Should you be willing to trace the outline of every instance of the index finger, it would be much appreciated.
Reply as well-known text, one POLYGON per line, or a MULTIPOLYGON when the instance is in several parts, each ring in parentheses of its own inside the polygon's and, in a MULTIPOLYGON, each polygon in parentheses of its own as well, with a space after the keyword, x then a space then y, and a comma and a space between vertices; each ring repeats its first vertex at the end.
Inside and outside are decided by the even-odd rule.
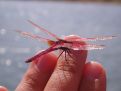
MULTIPOLYGON (((85 50, 81 51, 71 51, 71 53, 73 57, 72 59, 68 54, 66 57, 66 61, 65 59, 65 55, 62 55, 59 59, 57 63, 56 67, 47 84, 44 91, 77 91, 78 89, 82 74, 82 70, 84 66, 87 56, 87 51, 85 50)), ((65 40, 75 39, 79 37, 76 36, 70 36, 65 38, 67 39, 65 40)))

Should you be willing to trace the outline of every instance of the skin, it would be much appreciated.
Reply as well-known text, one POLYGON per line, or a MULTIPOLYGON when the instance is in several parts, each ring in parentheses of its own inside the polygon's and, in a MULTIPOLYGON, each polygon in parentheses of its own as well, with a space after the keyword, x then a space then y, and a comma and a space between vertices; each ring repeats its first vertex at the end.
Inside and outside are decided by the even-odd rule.
MULTIPOLYGON (((67 55, 67 61, 65 61, 65 56, 63 55, 57 60, 57 56, 52 53, 49 53, 33 61, 30 65, 27 71, 23 77, 21 81, 17 87, 15 91, 106 91, 106 78, 105 71, 101 64, 100 64, 96 62, 86 62, 87 55, 87 51, 71 51, 71 53, 73 56, 73 58, 67 55)), ((69 40, 76 40, 77 37, 78 39, 78 36, 69 36, 64 39, 69 40)), ((4 87, 0 87, 0 91, 6 91, 8 90, 4 87)), ((83 42, 81 43, 86 43, 84 42, 83 42)))

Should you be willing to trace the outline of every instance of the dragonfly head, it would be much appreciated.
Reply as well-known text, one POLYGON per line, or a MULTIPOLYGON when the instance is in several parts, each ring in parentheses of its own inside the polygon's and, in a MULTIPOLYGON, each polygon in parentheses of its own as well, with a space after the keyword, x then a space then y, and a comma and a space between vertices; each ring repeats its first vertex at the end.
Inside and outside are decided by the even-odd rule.
POLYGON ((51 45, 55 44, 55 41, 49 40, 48 43, 49 46, 53 46, 51 45))

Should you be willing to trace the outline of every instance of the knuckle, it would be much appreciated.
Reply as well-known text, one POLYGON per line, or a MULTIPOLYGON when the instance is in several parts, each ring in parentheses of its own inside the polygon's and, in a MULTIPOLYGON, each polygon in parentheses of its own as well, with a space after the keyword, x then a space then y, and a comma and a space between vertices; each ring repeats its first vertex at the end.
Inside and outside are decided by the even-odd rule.
POLYGON ((59 63, 57 65, 57 69, 63 71, 74 73, 78 72, 77 71, 78 66, 77 68, 77 62, 73 60, 69 60, 65 61, 66 60, 59 60, 59 63))
POLYGON ((26 84, 27 84, 31 87, 36 87, 36 84, 39 83, 38 76, 34 74, 37 74, 35 73, 28 72, 30 73, 26 74, 24 79, 26 84))

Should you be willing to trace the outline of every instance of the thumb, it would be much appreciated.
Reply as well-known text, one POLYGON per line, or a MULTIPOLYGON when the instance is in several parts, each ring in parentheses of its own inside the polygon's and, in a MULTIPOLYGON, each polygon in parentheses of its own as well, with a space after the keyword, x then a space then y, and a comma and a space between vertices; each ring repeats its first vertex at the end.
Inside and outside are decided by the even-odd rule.
POLYGON ((22 80, 18 86, 15 91, 43 91, 44 88, 47 82, 51 75, 51 74, 53 71, 56 64, 56 56, 54 54, 50 53, 45 55, 44 55, 36 60, 33 61, 30 65, 22 80))
POLYGON ((2 86, 0 86, 0 91, 8 91, 8 89, 6 87, 2 86))

